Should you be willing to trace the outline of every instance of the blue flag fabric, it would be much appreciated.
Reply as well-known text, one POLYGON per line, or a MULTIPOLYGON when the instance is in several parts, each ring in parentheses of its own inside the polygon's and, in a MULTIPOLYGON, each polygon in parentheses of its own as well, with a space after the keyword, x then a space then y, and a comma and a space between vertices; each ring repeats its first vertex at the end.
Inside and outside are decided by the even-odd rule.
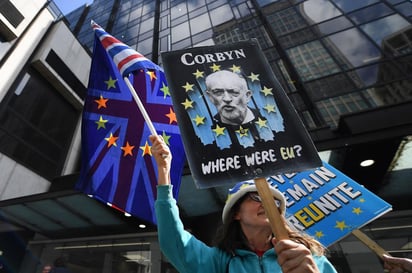
POLYGON ((162 136, 173 154, 171 178, 175 197, 177 197, 182 173, 186 158, 164 73, 161 68, 132 49, 120 42, 100 28, 93 26, 95 30, 95 40, 87 94, 84 105, 82 121, 82 165, 79 179, 76 185, 77 189, 119 210, 155 224, 154 203, 156 196, 157 174, 155 159, 151 156, 151 147, 148 138, 151 133, 131 94, 123 78, 130 73, 129 79, 139 96, 158 134, 162 136), (114 55, 110 55, 109 50, 113 50, 120 44, 120 53, 126 61, 118 60, 114 61, 114 55), (119 63, 124 65, 131 59, 135 60, 120 72, 119 63), (109 45, 101 36, 116 42, 109 45), (133 56, 139 56, 137 61, 133 56))

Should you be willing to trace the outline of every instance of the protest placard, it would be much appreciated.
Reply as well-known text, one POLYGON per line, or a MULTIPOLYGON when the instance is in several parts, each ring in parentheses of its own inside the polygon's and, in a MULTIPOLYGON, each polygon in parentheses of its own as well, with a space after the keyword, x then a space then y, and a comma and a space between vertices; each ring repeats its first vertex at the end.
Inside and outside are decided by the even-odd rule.
POLYGON ((297 173, 292 173, 273 176, 269 178, 285 196, 287 201, 286 218, 290 225, 300 231, 304 231, 314 237, 324 245, 328 246, 350 234, 354 230, 358 229, 391 210, 391 205, 377 196, 367 189, 326 162, 323 162, 323 166, 318 168, 297 173))
POLYGON ((304 126, 284 91, 274 75, 256 41, 246 41, 233 44, 191 48, 177 51, 165 52, 161 54, 164 68, 169 86, 166 92, 170 92, 172 99, 176 115, 184 144, 189 166, 196 185, 200 188, 210 187, 223 184, 264 177, 285 172, 293 172, 321 166, 321 161, 313 144, 304 126))

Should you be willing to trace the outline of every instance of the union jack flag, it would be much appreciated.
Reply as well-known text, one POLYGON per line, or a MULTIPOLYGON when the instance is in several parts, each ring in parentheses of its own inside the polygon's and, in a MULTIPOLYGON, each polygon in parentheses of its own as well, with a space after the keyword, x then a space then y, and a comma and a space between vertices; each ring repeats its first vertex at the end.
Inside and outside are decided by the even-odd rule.
POLYGON ((155 224, 156 220, 154 214, 154 202, 156 197, 157 174, 155 161, 151 154, 151 147, 148 137, 151 133, 131 94, 123 78, 128 77, 139 96, 158 134, 162 136, 173 154, 171 178, 175 198, 177 195, 183 168, 186 160, 182 143, 165 76, 160 67, 104 31, 98 24, 91 23, 95 33, 95 40, 87 94, 84 106, 82 120, 82 163, 80 175, 76 188, 119 210, 155 224))

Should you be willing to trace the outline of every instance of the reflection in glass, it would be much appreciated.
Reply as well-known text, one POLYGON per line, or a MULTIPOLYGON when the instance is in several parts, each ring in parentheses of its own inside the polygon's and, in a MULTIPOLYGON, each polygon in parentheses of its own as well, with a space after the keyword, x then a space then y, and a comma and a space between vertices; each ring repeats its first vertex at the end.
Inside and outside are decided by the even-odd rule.
POLYGON ((368 9, 363 9, 359 11, 357 11, 349 15, 349 17, 357 23, 359 24, 376 19, 376 18, 384 16, 394 12, 391 9, 383 3, 379 3, 379 4, 366 8, 368 9))
POLYGON ((189 27, 188 22, 186 22, 179 25, 172 27, 171 35, 172 39, 172 43, 176 43, 176 42, 188 37, 189 37, 189 27))
POLYGON ((190 24, 191 34, 193 35, 203 31, 211 27, 211 23, 208 14, 204 14, 200 16, 198 16, 190 20, 190 24))
POLYGON ((146 19, 148 20, 143 20, 141 23, 140 29, 140 33, 139 33, 140 35, 148 31, 152 31, 154 27, 154 17, 150 18, 146 19))
POLYGON ((210 15, 212 22, 213 26, 216 26, 223 23, 228 21, 234 18, 234 16, 231 7, 227 4, 225 4, 215 9, 210 11, 210 15))
POLYGON ((287 50, 287 53, 293 64, 296 68, 299 74, 304 81, 313 79, 341 71, 332 58, 326 50, 319 41, 313 41, 287 50))
POLYGON ((346 17, 342 16, 323 23, 313 27, 316 29, 317 28, 321 34, 327 35, 328 34, 339 31, 352 26, 352 24, 346 17))
POLYGON ((299 13, 298 14, 294 8, 289 8, 267 15, 270 25, 274 32, 279 36, 301 29, 307 26, 306 22, 299 13))
MULTIPOLYGON (((401 31, 397 32, 396 34, 392 35, 388 38, 385 39, 382 44, 382 48, 385 53, 389 53, 395 56, 398 56, 410 53, 412 52, 412 26, 411 26, 401 31)), ((407 58, 400 60, 402 62, 407 61, 407 58)))
POLYGON ((257 0, 259 6, 262 7, 268 4, 277 2, 280 0, 257 0))
POLYGON ((372 66, 368 66, 357 69, 356 72, 357 75, 362 81, 365 86, 369 86, 375 84, 377 81, 378 76, 378 72, 379 66, 377 65, 370 65, 372 66))
POLYGON ((397 10, 405 16, 412 16, 412 3, 410 2, 407 2, 400 4, 395 7, 397 10))
POLYGON ((375 105, 374 100, 367 91, 365 91, 347 94, 340 96, 323 100, 316 103, 317 107, 321 113, 326 123, 331 126, 337 126, 339 121, 340 116, 349 113, 365 110, 370 108, 375 105))
POLYGON ((333 75, 316 80, 311 81, 306 83, 305 84, 306 89, 311 99, 315 101, 323 99, 330 97, 336 96, 351 92, 355 88, 354 84, 354 80, 348 77, 343 73, 339 73, 333 75))
POLYGON ((193 1, 188 1, 188 10, 191 11, 195 10, 205 5, 205 0, 191 0, 193 1))
POLYGON ((137 51, 143 55, 148 58, 150 58, 152 50, 152 37, 149 38, 145 40, 139 42, 137 45, 137 51))
POLYGON ((361 26, 361 29, 365 31, 380 47, 382 45, 382 41, 403 28, 411 24, 401 17, 396 14, 391 16, 380 19, 361 26))
POLYGON ((345 12, 349 12, 371 4, 376 2, 379 0, 367 0, 357 1, 339 0, 331 0, 334 2, 345 12))
POLYGON ((372 61, 377 61, 380 57, 380 53, 378 49, 361 33, 356 29, 353 28, 330 36, 326 39, 332 44, 330 49, 335 51, 334 52, 342 66, 349 68, 364 65, 372 61))
POLYGON ((186 3, 184 2, 179 4, 178 4, 172 7, 171 6, 170 12, 172 21, 173 20, 181 16, 187 14, 187 12, 186 3))
POLYGON ((334 7, 329 1, 325 0, 308 0, 310 1, 306 1, 301 4, 303 13, 303 16, 305 16, 311 24, 316 23, 318 23, 329 19, 341 15, 341 12, 334 7))

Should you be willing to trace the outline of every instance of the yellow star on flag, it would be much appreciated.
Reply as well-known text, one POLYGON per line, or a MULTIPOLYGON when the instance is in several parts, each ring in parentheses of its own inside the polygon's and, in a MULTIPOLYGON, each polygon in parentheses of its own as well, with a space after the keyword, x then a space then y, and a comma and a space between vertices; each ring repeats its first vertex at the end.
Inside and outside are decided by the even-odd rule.
POLYGON ((238 131, 237 129, 236 132, 241 136, 239 137, 243 137, 248 136, 248 130, 250 129, 245 128, 244 129, 241 125, 238 131))
POLYGON ((149 146, 147 141, 146 140, 145 146, 140 146, 140 149, 143 151, 142 156, 142 157, 146 155, 148 155, 152 156, 151 150, 151 146, 149 146))
POLYGON ((124 152, 123 156, 125 157, 127 155, 133 156, 132 151, 133 150, 135 146, 131 146, 128 141, 127 141, 125 146, 121 147, 121 150, 125 151, 124 152))
POLYGON ((253 82, 256 80, 257 82, 259 79, 259 74, 255 74, 252 72, 250 76, 247 77, 253 82))
POLYGON ((240 66, 237 66, 233 64, 231 68, 230 66, 230 70, 235 73, 239 73, 240 71, 240 66))
POLYGON ((264 95, 265 96, 273 95, 272 92, 272 88, 267 88, 265 85, 264 87, 261 91, 264 95))
POLYGON ((215 132, 216 136, 222 135, 226 135, 225 134, 224 132, 226 128, 225 127, 221 127, 217 124, 216 123, 216 128, 212 129, 213 132, 215 132))
POLYGON ((348 228, 348 226, 346 226, 345 221, 340 221, 342 222, 336 221, 336 225, 335 228, 339 228, 342 232, 345 228, 348 228))
POLYGON ((111 75, 109 78, 109 80, 105 81, 104 81, 107 85, 107 90, 109 90, 111 88, 116 88, 115 85, 115 84, 117 81, 117 79, 112 79, 111 75))
POLYGON ((191 73, 195 76, 196 79, 204 77, 203 73, 204 75, 204 72, 203 71, 199 71, 198 68, 195 73, 191 73))
POLYGON ((97 130, 101 129, 99 128, 104 128, 104 129, 106 128, 105 125, 108 121, 109 120, 105 120, 101 117, 103 116, 100 116, 99 120, 95 122, 97 125, 97 130))
POLYGON ((193 108, 193 101, 189 100, 186 98, 186 100, 182 103, 180 103, 184 106, 185 110, 190 109, 188 108, 193 108))
POLYGON ((360 198, 359 201, 360 203, 364 203, 366 200, 364 198, 360 198))
POLYGON ((213 72, 219 71, 220 69, 220 65, 216 65, 214 62, 213 65, 209 68, 211 68, 213 72))
POLYGON ((271 104, 266 104, 268 105, 264 106, 264 109, 269 113, 273 112, 274 113, 276 112, 275 105, 271 104))
POLYGON ((162 97, 167 98, 165 97, 170 96, 169 87, 164 83, 162 83, 162 88, 159 89, 163 92, 164 96, 162 97))
POLYGON ((193 91, 193 88, 194 84, 189 84, 187 81, 186 84, 183 86, 182 86, 185 90, 186 92, 193 91))
POLYGON ((117 146, 116 142, 119 137, 116 137, 112 135, 114 134, 110 133, 110 136, 107 138, 104 139, 108 142, 107 147, 109 147, 113 145, 113 146, 117 146))
POLYGON ((153 79, 157 79, 156 75, 154 71, 147 71, 146 74, 148 74, 150 78, 151 82, 153 79))
POLYGON ((198 115, 196 115, 196 117, 192 120, 195 121, 196 126, 198 126, 205 123, 204 122, 205 117, 202 117, 198 115))
POLYGON ((363 212, 360 207, 356 208, 353 208, 352 212, 358 215, 362 213, 363 212))

